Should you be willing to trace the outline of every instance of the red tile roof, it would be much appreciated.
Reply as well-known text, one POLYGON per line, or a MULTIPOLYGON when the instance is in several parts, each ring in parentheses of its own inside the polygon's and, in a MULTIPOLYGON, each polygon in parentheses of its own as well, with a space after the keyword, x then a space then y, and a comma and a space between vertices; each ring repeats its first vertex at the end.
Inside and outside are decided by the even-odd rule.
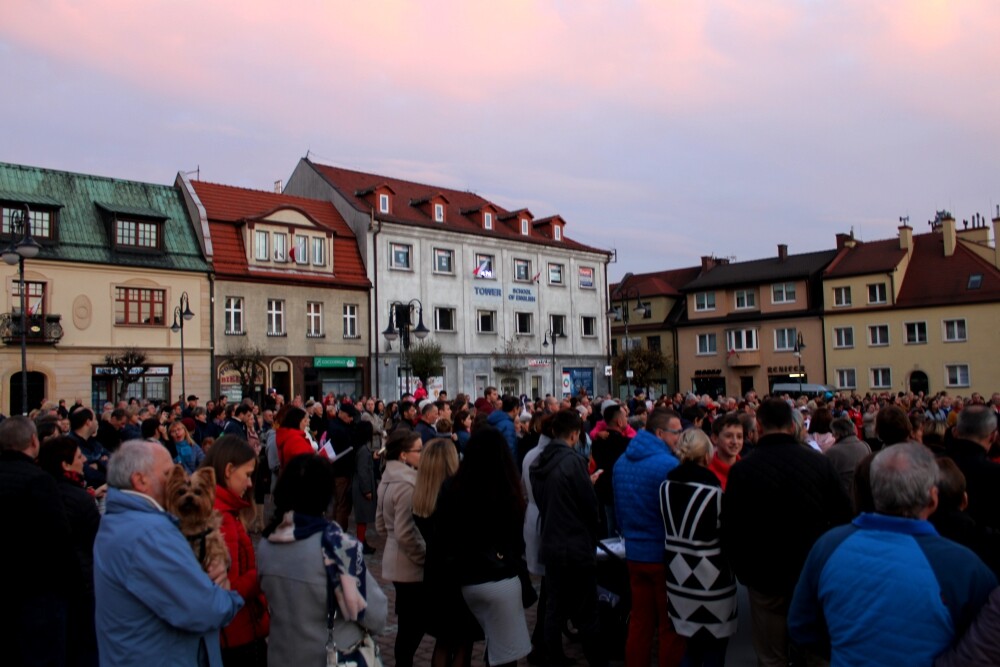
POLYGON ((243 279, 257 279, 287 283, 317 284, 353 288, 366 288, 370 287, 363 265, 355 236, 344 220, 330 202, 198 181, 191 183, 207 213, 214 252, 213 261, 217 275, 243 279), (243 228, 247 221, 261 218, 283 208, 291 208, 301 211, 317 223, 333 232, 333 257, 334 275, 320 274, 297 270, 291 264, 288 270, 248 268, 243 228))
POLYGON ((944 257, 942 233, 932 232, 913 236, 914 247, 907 271, 900 289, 897 301, 898 307, 919 307, 1000 301, 1000 270, 968 248, 962 240, 957 241, 954 254, 950 257, 944 257), (982 285, 976 289, 968 289, 970 275, 982 274, 982 285))
POLYGON ((906 255, 906 251, 900 248, 899 238, 863 242, 859 242, 852 248, 846 247, 840 250, 837 256, 824 271, 823 278, 839 278, 860 275, 891 272, 896 268, 906 255))
MULTIPOLYGON (((670 296, 677 297, 681 296, 680 288, 695 279, 701 272, 701 266, 683 268, 642 274, 634 274, 628 281, 627 287, 637 289, 640 297, 659 296, 670 296)), ((608 287, 610 292, 613 296, 619 287, 619 282, 608 287)))
POLYGON ((532 226, 532 235, 521 236, 519 227, 515 229, 513 225, 494 224, 494 230, 484 230, 479 211, 488 204, 496 208, 498 220, 503 220, 510 215, 527 209, 508 210, 472 192, 454 190, 325 165, 306 160, 311 167, 346 199, 356 209, 367 214, 374 205, 364 198, 379 186, 389 186, 394 193, 390 214, 378 214, 378 218, 391 222, 440 229, 483 236, 490 236, 577 250, 610 254, 605 250, 585 245, 564 236, 560 242, 542 234, 536 226, 538 222, 560 219, 556 216, 537 221, 532 226), (431 216, 410 203, 424 201, 437 194, 446 198, 444 223, 435 222, 431 216))

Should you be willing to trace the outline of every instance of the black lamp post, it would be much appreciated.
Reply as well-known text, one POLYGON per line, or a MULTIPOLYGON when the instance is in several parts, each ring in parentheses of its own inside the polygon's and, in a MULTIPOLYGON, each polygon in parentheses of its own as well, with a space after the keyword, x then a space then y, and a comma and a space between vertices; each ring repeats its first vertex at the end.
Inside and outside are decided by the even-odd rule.
POLYGON ((15 215, 18 211, 11 211, 9 221, 11 237, 21 237, 16 243, 12 238, 11 244, 2 252, 2 259, 9 265, 17 264, 18 268, 20 299, 21 347, 21 375, 22 415, 28 415, 26 346, 27 326, 27 300, 24 273, 24 266, 25 260, 35 258, 42 247, 31 237, 30 210, 28 206, 24 204, 19 216, 15 215))
POLYGON ((799 380, 799 395, 802 396, 802 386, 805 373, 804 365, 802 363, 802 351, 806 346, 803 337, 801 333, 797 333, 797 336, 794 349, 794 354, 798 361, 798 366, 797 373, 799 380))
MULTIPOLYGON (((565 335, 550 329, 545 332, 544 336, 543 347, 548 347, 551 339, 552 349, 552 386, 553 384, 552 394, 555 398, 557 394, 556 386, 556 348, 557 340, 565 335)), ((561 392, 558 393, 561 399, 561 392)))
MULTIPOLYGON (((390 304, 388 327, 382 332, 385 339, 390 342, 400 339, 400 353, 399 370, 406 369, 406 387, 408 392, 410 383, 409 360, 404 367, 404 357, 407 357, 410 347, 410 334, 421 340, 425 339, 430 332, 424 324, 423 317, 423 306, 419 299, 414 298, 406 303, 395 301, 390 304), (411 314, 414 308, 417 312, 418 322, 411 332, 411 314)), ((400 399, 405 391, 400 387, 400 399)))
POLYGON ((175 307, 173 315, 173 323, 170 330, 174 333, 180 333, 180 360, 182 380, 182 385, 181 402, 183 403, 187 396, 186 387, 184 349, 184 322, 193 319, 194 315, 190 308, 188 292, 184 291, 179 300, 179 305, 175 307))
POLYGON ((632 396, 632 373, 630 363, 630 352, 631 342, 629 336, 629 328, 630 314, 627 301, 631 298, 637 299, 633 311, 638 314, 645 314, 646 308, 639 299, 640 294, 637 288, 626 286, 627 281, 632 277, 633 273, 627 273, 620 283, 615 295, 611 297, 612 305, 607 314, 611 318, 615 321, 620 321, 624 323, 625 334, 624 349, 625 347, 626 376, 628 391, 626 399, 632 396))

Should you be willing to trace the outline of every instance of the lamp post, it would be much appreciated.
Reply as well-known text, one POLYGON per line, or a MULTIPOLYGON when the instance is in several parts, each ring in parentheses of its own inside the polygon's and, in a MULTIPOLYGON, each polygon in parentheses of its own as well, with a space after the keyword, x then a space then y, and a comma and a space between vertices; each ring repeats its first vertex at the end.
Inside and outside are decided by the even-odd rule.
POLYGON ((30 210, 28 206, 24 205, 19 216, 15 215, 19 211, 11 211, 9 219, 11 237, 21 237, 16 243, 12 238, 10 245, 2 252, 2 259, 9 265, 18 264, 18 280, 20 296, 21 350, 21 375, 22 415, 28 415, 26 345, 27 327, 27 301, 24 268, 25 260, 35 258, 42 247, 31 237, 30 210))
POLYGON ((645 314, 646 308, 640 301, 638 288, 625 286, 633 275, 630 271, 624 276, 615 293, 611 298, 612 305, 607 314, 611 318, 615 321, 620 321, 624 323, 625 337, 625 345, 626 376, 628 391, 626 399, 632 396, 632 373, 630 363, 630 352, 631 342, 629 336, 629 324, 630 318, 628 304, 628 300, 634 297, 636 302, 633 312, 640 314, 645 314), (618 305, 614 305, 616 301, 618 305))
MULTIPOLYGON (((552 349, 552 383, 553 387, 552 392, 553 397, 557 396, 556 386, 556 346, 558 338, 562 337, 565 335, 550 329, 545 332, 544 336, 543 347, 548 347, 551 339, 552 349)), ((561 399, 561 391, 560 394, 561 399)))
POLYGON ((184 349, 184 322, 193 319, 194 315, 190 308, 188 293, 186 291, 181 294, 179 301, 179 305, 175 307, 173 315, 173 323, 170 330, 174 333, 180 332, 180 360, 182 380, 182 385, 181 402, 183 402, 187 396, 186 387, 184 349))
MULTIPOLYGON (((400 339, 400 354, 399 370, 404 370, 404 357, 408 355, 410 347, 410 336, 411 332, 419 341, 425 339, 429 332, 423 321, 423 306, 419 299, 414 298, 405 303, 397 301, 391 302, 387 329, 382 332, 385 339, 390 342, 400 339), (418 320, 417 326, 411 330, 411 314, 414 308, 417 312, 418 320)), ((407 360, 406 371, 406 390, 409 391, 410 377, 409 373, 410 369, 407 360)), ((400 399, 405 391, 400 387, 400 399)))
POLYGON ((801 333, 797 333, 797 336, 794 348, 794 354, 798 361, 798 366, 797 373, 799 380, 799 395, 802 396, 802 390, 803 378, 805 374, 805 370, 802 361, 802 351, 806 346, 803 337, 801 333))

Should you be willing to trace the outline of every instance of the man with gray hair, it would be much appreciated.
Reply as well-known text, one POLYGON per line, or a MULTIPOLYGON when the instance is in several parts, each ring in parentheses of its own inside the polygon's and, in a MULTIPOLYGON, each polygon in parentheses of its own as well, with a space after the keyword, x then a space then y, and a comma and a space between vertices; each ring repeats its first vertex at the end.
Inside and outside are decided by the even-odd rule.
POLYGON ((832 664, 899 665, 929 665, 964 631, 997 584, 996 577, 973 552, 940 536, 927 520, 938 505, 938 466, 931 451, 919 443, 902 443, 883 450, 872 460, 870 477, 876 513, 862 513, 848 525, 832 529, 817 541, 807 560, 794 593, 788 617, 789 634, 795 643, 821 650, 830 649, 832 664))
POLYGON ((831 421, 830 430, 836 441, 824 453, 833 464, 839 475, 845 491, 849 496, 851 495, 855 471, 859 462, 871 453, 870 446, 857 437, 857 429, 855 425, 849 418, 840 417, 831 421))
POLYGON ((968 501, 967 513, 978 525, 1000 530, 1000 464, 994 463, 988 458, 988 452, 997 438, 997 416, 991 407, 979 405, 970 405, 962 409, 958 416, 955 428, 955 438, 948 448, 948 454, 955 462, 966 478, 968 501))
POLYGON ((228 624, 243 605, 242 597, 228 589, 227 563, 213 563, 206 575, 183 534, 179 531, 177 519, 163 510, 167 478, 174 466, 168 451, 159 443, 135 440, 123 443, 108 463, 107 508, 94 545, 94 576, 98 645, 102 666, 136 665, 221 666, 219 629, 228 624))

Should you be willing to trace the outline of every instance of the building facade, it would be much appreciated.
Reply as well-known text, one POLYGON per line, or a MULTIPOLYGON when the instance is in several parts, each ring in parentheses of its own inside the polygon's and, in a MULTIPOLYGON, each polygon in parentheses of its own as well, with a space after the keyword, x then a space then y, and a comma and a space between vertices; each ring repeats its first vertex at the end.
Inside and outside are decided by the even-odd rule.
POLYGON ((533 396, 575 394, 582 389, 591 393, 600 388, 607 356, 607 252, 575 242, 564 234, 565 222, 559 215, 536 220, 528 209, 508 210, 475 194, 323 165, 302 159, 289 180, 285 192, 331 201, 355 233, 373 290, 371 331, 372 382, 380 396, 393 397, 414 386, 404 341, 385 338, 385 331, 399 331, 397 320, 406 312, 414 329, 421 320, 429 331, 428 339, 440 345, 443 363, 430 388, 481 395, 486 386, 498 386, 503 392, 533 396))

